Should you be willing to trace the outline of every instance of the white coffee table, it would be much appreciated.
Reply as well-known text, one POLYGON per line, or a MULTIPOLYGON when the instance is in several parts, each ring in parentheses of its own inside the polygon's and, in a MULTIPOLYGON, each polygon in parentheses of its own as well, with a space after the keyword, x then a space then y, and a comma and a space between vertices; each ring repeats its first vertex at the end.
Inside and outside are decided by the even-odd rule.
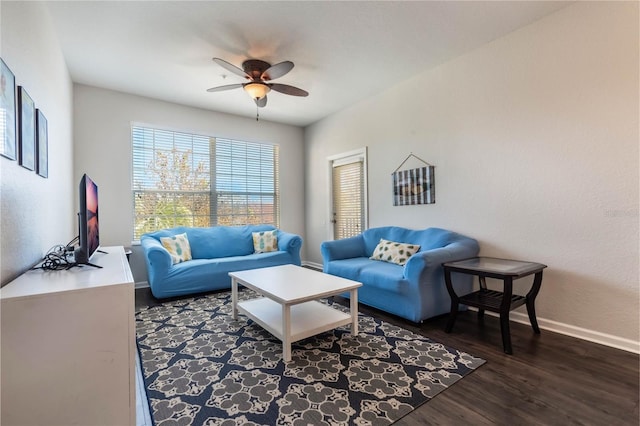
POLYGON ((358 334, 357 288, 363 285, 361 283, 293 265, 277 266, 229 273, 232 280, 233 319, 237 319, 238 312, 246 315, 283 342, 283 358, 286 363, 291 360, 291 343, 351 323, 351 334, 354 336, 358 334), (340 294, 350 291, 350 314, 340 311, 318 301, 319 299, 340 294), (262 297, 238 302, 238 283, 259 293, 262 297))

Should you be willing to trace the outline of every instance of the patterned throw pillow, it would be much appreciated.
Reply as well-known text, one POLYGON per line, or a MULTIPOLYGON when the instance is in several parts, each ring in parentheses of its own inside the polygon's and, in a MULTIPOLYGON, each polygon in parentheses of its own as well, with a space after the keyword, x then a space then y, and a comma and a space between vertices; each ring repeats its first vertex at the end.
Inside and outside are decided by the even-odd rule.
POLYGON ((406 263, 408 259, 420 249, 420 245, 401 243, 380 239, 379 243, 376 247, 370 259, 383 261, 397 264, 402 266, 406 263))
POLYGON ((252 234, 253 238, 254 252, 257 253, 263 253, 267 252, 278 251, 277 230, 271 230, 273 231, 253 232, 252 234))
POLYGON ((172 260, 173 264, 180 263, 184 261, 191 260, 192 258, 189 241, 188 242, 187 234, 183 233, 169 237, 164 237, 160 238, 161 243, 166 250, 170 253, 172 260))

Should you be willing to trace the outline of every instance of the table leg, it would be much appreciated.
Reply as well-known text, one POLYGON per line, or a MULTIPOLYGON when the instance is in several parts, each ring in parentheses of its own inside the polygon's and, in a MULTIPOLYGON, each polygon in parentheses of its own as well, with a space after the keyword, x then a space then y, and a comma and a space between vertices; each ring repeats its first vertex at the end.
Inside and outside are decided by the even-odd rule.
POLYGON ((353 336, 357 336, 359 331, 358 330, 358 311, 357 292, 357 288, 350 290, 350 312, 352 317, 351 334, 353 336))
MULTIPOLYGON (((479 276, 479 284, 480 290, 486 290, 487 288, 486 284, 486 280, 484 276, 479 276)), ((478 308, 478 318, 481 322, 484 318, 485 309, 481 308, 478 308)))
POLYGON ((508 277, 504 279, 504 288, 503 297, 500 309, 500 317, 501 329, 504 352, 507 354, 513 354, 510 335, 509 314, 511 308, 512 286, 512 277, 508 277))
POLYGON ((235 321, 237 318, 238 312, 237 308, 238 300, 238 284, 236 278, 232 278, 232 316, 235 321))
POLYGON ((532 287, 526 296, 526 304, 527 310, 531 325, 533 329, 536 334, 540 334, 540 330, 537 321, 535 309, 535 299, 540 289, 542 280, 543 272, 541 271, 536 273, 532 287))
POLYGON ((283 323, 282 326, 283 334, 282 338, 283 350, 283 359, 285 363, 291 361, 291 306, 286 304, 282 306, 282 319, 283 323))
POLYGON ((458 311, 459 299, 454 290, 452 285, 451 278, 451 271, 446 268, 444 268, 445 283, 451 299, 451 308, 449 318, 445 328, 446 334, 451 332, 456 319, 457 313, 458 311))

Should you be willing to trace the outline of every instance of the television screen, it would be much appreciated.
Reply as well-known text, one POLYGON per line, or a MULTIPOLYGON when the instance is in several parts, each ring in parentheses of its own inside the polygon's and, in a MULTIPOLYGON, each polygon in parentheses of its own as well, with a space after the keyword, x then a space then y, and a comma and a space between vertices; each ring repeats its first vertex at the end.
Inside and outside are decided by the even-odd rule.
POLYGON ((79 223, 79 247, 75 253, 75 263, 88 263, 91 258, 100 245, 99 236, 98 205, 98 186, 85 174, 80 181, 79 190, 79 211, 78 215, 79 223))

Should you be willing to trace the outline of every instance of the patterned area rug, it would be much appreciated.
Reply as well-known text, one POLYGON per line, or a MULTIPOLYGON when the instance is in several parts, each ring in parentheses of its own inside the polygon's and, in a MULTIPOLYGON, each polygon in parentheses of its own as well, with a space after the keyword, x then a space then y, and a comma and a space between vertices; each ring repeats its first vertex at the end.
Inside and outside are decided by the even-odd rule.
MULTIPOLYGON (((234 321, 231 316, 231 293, 226 292, 169 302, 136 313, 137 338, 151 414, 155 425, 225 425, 389 425, 482 365, 485 361, 435 342, 401 328, 362 314, 359 319, 360 334, 354 338, 349 333, 350 325, 292 344, 292 362, 282 362, 282 343, 242 314, 234 321)), ((254 298, 256 293, 244 289, 240 294, 240 299, 254 298)), ((334 307, 345 311, 349 310, 336 303, 334 307)))

